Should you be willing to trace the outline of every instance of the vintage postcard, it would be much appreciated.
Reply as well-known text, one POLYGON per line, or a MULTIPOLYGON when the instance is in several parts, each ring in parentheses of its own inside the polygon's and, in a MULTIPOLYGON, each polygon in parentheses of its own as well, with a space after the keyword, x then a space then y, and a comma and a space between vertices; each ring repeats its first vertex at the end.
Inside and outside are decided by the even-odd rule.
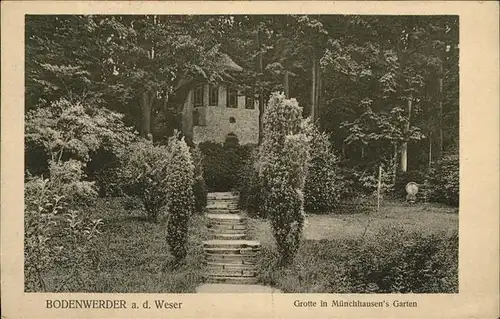
POLYGON ((2 108, 1 125, 1 316, 7 318, 467 318, 490 319, 499 317, 499 6, 497 2, 393 1, 130 1, 3 1, 1 13, 2 108))

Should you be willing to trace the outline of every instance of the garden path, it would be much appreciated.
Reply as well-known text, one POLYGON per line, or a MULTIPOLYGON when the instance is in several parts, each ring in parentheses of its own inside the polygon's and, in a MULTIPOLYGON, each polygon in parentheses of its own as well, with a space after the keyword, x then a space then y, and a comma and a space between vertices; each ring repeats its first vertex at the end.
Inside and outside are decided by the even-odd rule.
POLYGON ((229 192, 216 192, 207 194, 207 223, 209 239, 203 242, 203 246, 207 267, 206 284, 200 286, 195 290, 200 293, 217 292, 224 292, 228 293, 239 292, 279 292, 269 287, 258 285, 257 262, 257 256, 260 250, 260 242, 248 238, 246 217, 241 214, 238 208, 238 196, 229 192))

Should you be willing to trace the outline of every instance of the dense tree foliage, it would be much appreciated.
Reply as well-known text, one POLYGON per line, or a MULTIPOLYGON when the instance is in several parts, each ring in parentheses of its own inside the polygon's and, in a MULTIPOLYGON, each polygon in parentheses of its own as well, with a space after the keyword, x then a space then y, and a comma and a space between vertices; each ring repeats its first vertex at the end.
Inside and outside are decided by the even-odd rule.
MULTIPOLYGON (((124 16, 26 16, 26 110, 61 108, 57 103, 63 98, 71 105, 87 105, 94 109, 107 109, 124 114, 125 123, 134 127, 144 137, 164 143, 178 126, 183 94, 177 90, 179 81, 187 76, 203 78, 211 82, 220 82, 225 74, 221 65, 222 53, 227 54, 244 69, 236 80, 241 91, 258 99, 261 111, 260 134, 262 140, 264 104, 271 92, 284 90, 286 97, 294 97, 303 107, 304 116, 310 115, 320 130, 327 133, 344 169, 353 170, 364 176, 375 176, 380 164, 391 177, 394 184, 399 171, 426 170, 444 156, 458 153, 459 81, 458 71, 459 41, 458 16, 265 15, 185 16, 142 15, 124 16)), ((28 160, 40 153, 40 148, 27 146, 28 160)))
POLYGON ((210 28, 217 27, 197 17, 175 16, 96 16, 28 16, 26 20, 26 59, 27 63, 26 110, 42 106, 62 96, 69 97, 78 101, 87 100, 98 106, 102 106, 129 115, 131 124, 135 125, 145 138, 151 133, 152 116, 165 106, 182 75, 200 76, 212 81, 221 78, 219 46, 212 38, 210 28))
POLYGON ((244 68, 246 77, 241 81, 243 86, 266 97, 274 90, 284 91, 291 97, 295 97, 304 108, 304 115, 311 115, 320 129, 332 134, 332 144, 339 150, 343 164, 362 169, 391 164, 394 177, 397 169, 424 169, 447 153, 456 152, 458 140, 458 16, 359 16, 321 15, 291 16, 236 16, 230 19, 224 17, 225 27, 219 35, 222 49, 244 68))

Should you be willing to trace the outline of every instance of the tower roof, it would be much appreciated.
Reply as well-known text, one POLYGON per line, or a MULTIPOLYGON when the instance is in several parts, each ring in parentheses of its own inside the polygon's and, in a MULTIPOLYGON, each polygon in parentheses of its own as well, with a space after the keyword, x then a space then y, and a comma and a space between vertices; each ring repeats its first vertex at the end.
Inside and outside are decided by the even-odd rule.
POLYGON ((220 64, 224 69, 228 71, 240 72, 244 69, 242 67, 237 64, 226 54, 222 54, 220 64))
MULTIPOLYGON (((218 64, 224 71, 235 72, 239 72, 243 71, 243 68, 234 62, 227 54, 223 53, 222 53, 218 62, 218 64)), ((181 78, 177 85, 176 84, 175 90, 179 89, 179 88, 192 82, 193 80, 192 76, 185 75, 181 77, 181 78)))

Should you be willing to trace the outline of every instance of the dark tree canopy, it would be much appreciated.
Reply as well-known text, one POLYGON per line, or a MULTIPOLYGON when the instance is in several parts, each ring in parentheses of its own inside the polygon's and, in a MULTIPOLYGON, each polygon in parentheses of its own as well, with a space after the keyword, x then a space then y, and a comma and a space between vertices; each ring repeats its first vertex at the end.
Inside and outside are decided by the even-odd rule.
POLYGON ((408 168, 417 168, 458 149, 459 94, 458 89, 458 16, 271 15, 177 16, 148 15, 106 16, 102 15, 68 16, 26 16, 26 110, 47 106, 62 97, 123 113, 127 123, 134 126, 144 136, 155 135, 155 139, 164 140, 177 124, 175 119, 179 111, 179 101, 174 100, 178 81, 186 75, 200 77, 215 83, 222 80, 224 71, 219 65, 225 53, 244 69, 237 80, 241 90, 248 94, 258 94, 264 103, 273 91, 285 91, 291 97, 295 97, 304 108, 304 116, 311 116, 321 130, 331 134, 333 146, 340 150, 342 160, 373 165, 381 161, 399 161, 400 156, 407 156, 408 168))

